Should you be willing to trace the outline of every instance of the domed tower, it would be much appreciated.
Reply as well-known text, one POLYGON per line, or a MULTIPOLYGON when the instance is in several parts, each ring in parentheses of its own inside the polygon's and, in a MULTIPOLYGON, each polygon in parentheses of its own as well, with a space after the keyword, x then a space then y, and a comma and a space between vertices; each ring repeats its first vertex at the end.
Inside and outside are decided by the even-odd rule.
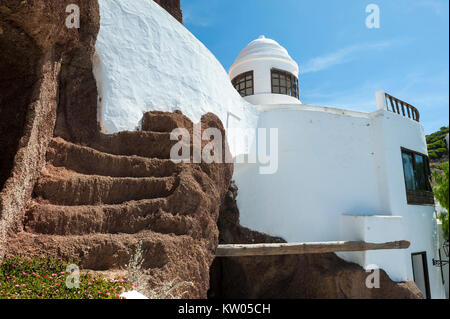
POLYGON ((299 80, 298 82, 299 69, 298 65, 290 56, 287 50, 275 41, 261 36, 250 43, 242 50, 229 70, 229 76, 233 85, 240 94, 249 102, 256 105, 285 104, 301 104, 299 96, 299 80))

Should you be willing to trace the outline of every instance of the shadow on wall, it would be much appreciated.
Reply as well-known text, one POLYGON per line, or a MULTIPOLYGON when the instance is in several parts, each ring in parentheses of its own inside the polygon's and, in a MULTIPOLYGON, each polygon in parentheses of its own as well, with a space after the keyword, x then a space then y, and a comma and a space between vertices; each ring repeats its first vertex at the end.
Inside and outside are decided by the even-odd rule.
POLYGON ((36 73, 38 62, 40 55, 39 49, 34 42, 21 30, 0 20, 0 190, 2 189, 6 180, 10 175, 14 163, 14 157, 18 147, 19 141, 23 134, 28 104, 31 98, 34 85, 39 79, 36 73))
MULTIPOLYGON (((27 147, 32 142, 27 138, 23 138, 26 130, 43 129, 35 126, 34 119, 46 115, 39 110, 53 108, 53 113, 58 106, 58 120, 57 133, 71 140, 89 139, 97 133, 96 105, 97 95, 96 85, 92 72, 92 55, 94 51, 96 37, 100 26, 97 0, 74 0, 73 3, 79 5, 84 26, 81 30, 66 28, 66 4, 56 0, 48 1, 35 1, 30 5, 17 0, 2 1, 0 14, 0 190, 2 189, 12 170, 21 139, 21 147, 27 147)), ((44 121, 53 127, 54 123, 50 117, 44 121)), ((37 132, 38 138, 42 138, 43 132, 37 132)))
POLYGON ((100 24, 99 10, 97 0, 72 0, 80 9, 80 18, 84 27, 80 29, 66 27, 66 2, 58 0, 36 0, 32 1, 10 0, 2 0, 0 6, 0 262, 3 256, 8 234, 24 214, 26 204, 31 195, 35 182, 43 167, 48 144, 54 134, 57 109, 59 114, 58 126, 60 134, 71 140, 85 140, 93 137, 97 133, 96 106, 97 93, 95 81, 92 72, 92 56, 95 49, 95 43, 100 24))

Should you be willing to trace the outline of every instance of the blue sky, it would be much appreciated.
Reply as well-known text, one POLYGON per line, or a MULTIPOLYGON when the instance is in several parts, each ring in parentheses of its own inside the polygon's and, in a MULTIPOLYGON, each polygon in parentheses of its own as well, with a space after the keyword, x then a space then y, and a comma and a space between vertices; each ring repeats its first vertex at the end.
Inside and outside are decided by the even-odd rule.
POLYGON ((304 103, 365 111, 376 110, 375 95, 376 90, 383 90, 419 108, 426 133, 430 133, 449 123, 449 0, 348 0, 344 1, 326 0, 181 0, 186 27, 211 50, 227 70, 242 49, 251 41, 262 35, 274 39, 284 46, 300 66, 301 99, 304 103), (373 3, 380 7, 380 29, 370 29, 366 28, 366 6, 373 3))

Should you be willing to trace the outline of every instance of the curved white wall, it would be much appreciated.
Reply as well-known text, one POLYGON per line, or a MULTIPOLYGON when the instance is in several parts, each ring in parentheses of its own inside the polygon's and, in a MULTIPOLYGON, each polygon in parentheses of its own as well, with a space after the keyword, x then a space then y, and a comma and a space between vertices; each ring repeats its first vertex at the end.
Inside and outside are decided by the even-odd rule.
POLYGON ((271 77, 271 69, 277 69, 286 71, 294 75, 298 78, 299 72, 298 64, 290 57, 286 49, 282 47, 276 42, 270 39, 262 38, 253 41, 245 48, 241 52, 234 63, 230 68, 229 73, 230 81, 239 75, 252 70, 254 74, 254 95, 245 97, 247 101, 255 105, 278 104, 302 104, 299 100, 291 96, 279 94, 272 94, 271 77))
MULTIPOLYGON (((219 116, 226 127, 230 120, 230 113, 233 119, 233 126, 242 127, 255 127, 257 119, 257 110, 240 96, 232 86, 225 70, 213 54, 180 23, 153 1, 143 0, 124 1, 118 0, 99 0, 101 20, 101 26, 96 45, 97 54, 93 64, 99 90, 99 117, 104 131, 110 133, 125 130, 135 130, 144 112, 151 110, 173 111, 179 109, 194 121, 198 121, 203 114, 211 112, 219 116)), ((235 145, 231 145, 234 154, 245 153, 245 145, 238 140, 235 145)))
POLYGON ((290 242, 305 241, 331 241, 338 240, 340 215, 344 213, 352 214, 364 212, 371 214, 384 212, 379 206, 375 157, 371 155, 369 121, 368 114, 362 114, 358 117, 313 110, 315 108, 302 105, 297 107, 272 106, 261 113, 258 128, 278 128, 279 143, 278 147, 279 169, 274 175, 263 175, 259 174, 257 165, 237 164, 234 177, 239 187, 239 194, 237 201, 241 214, 241 222, 244 226, 276 236, 280 236, 290 242))
MULTIPOLYGON (((439 270, 430 264, 436 249, 433 242, 434 224, 432 207, 406 205, 400 146, 426 153, 426 146, 422 125, 383 110, 368 114, 300 105, 292 106, 285 96, 270 94, 270 69, 274 67, 297 73, 276 59, 261 60, 256 57, 234 67, 230 76, 254 69, 258 95, 247 99, 256 104, 289 104, 260 107, 261 113, 251 104, 241 98, 231 84, 228 75, 210 51, 183 26, 152 0, 99 0, 101 12, 101 27, 96 46, 97 52, 93 63, 99 91, 99 117, 106 132, 134 130, 145 111, 153 110, 172 111, 178 109, 195 121, 209 111, 219 116, 227 128, 249 128, 262 127, 279 129, 279 171, 273 175, 260 175, 258 165, 236 165, 235 178, 239 188, 238 202, 242 224, 256 230, 283 237, 289 241, 316 241, 337 240, 366 233, 367 238, 381 241, 388 238, 381 232, 358 230, 353 233, 342 231, 341 222, 343 215, 386 215, 402 217, 393 219, 397 225, 392 230, 403 227, 405 239, 411 240, 411 248, 404 252, 405 269, 395 272, 396 264, 388 254, 366 255, 363 259, 375 261, 389 272, 412 280, 410 253, 427 251, 433 298, 441 296, 439 270)), ((248 145, 242 135, 236 134, 230 140, 233 155, 247 153, 248 145)), ((376 218, 366 222, 382 229, 383 222, 389 222, 389 218, 376 218)))
POLYGON ((231 80, 238 75, 250 71, 254 71, 254 95, 245 97, 246 100, 251 103, 256 105, 271 104, 301 104, 300 100, 288 95, 276 94, 272 94, 271 77, 271 70, 274 68, 290 72, 298 77, 298 67, 296 74, 294 68, 292 65, 281 60, 263 59, 265 60, 254 60, 235 66, 230 73, 230 80, 231 80))
POLYGON ((365 240, 371 242, 382 242, 398 240, 407 240, 411 242, 411 248, 401 251, 382 251, 362 253, 338 254, 344 259, 355 262, 364 267, 375 263, 397 281, 413 280, 411 253, 426 252, 432 297, 441 299, 444 295, 439 269, 431 265, 435 254, 436 224, 433 206, 407 205, 401 153, 401 147, 427 154, 424 131, 421 124, 391 112, 380 110, 369 114, 302 105, 298 106, 264 106, 257 126, 263 128, 279 128, 279 170, 273 175, 260 175, 257 165, 245 164, 236 165, 234 177, 239 188, 238 204, 242 225, 275 236, 279 236, 290 242, 307 242, 349 240, 365 240))

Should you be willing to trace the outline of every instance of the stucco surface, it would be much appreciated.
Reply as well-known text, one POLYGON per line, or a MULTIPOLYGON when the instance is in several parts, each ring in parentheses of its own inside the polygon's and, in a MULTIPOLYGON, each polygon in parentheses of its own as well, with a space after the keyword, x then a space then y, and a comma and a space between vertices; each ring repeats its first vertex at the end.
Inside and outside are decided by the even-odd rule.
POLYGON ((104 131, 111 133, 124 130, 134 130, 138 125, 143 113, 150 110, 160 110, 169 111, 180 110, 195 122, 199 121, 201 116, 209 111, 215 113, 227 128, 229 113, 234 114, 238 119, 236 126, 245 125, 255 126, 257 111, 238 94, 229 81, 227 73, 219 62, 210 51, 183 26, 153 1, 141 0, 128 1, 112 0, 100 0, 101 26, 96 46, 97 52, 95 63, 95 71, 99 92, 100 117, 104 131))

